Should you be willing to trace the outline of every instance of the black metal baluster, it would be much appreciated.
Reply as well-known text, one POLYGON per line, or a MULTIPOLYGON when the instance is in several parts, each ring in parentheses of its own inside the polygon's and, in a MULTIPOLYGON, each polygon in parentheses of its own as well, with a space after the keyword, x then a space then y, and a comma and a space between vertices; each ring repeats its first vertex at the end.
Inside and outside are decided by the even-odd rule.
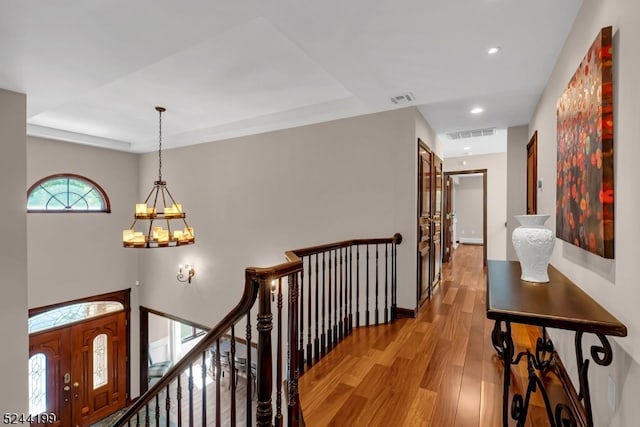
POLYGON ((166 427, 170 427, 170 411, 171 405, 170 390, 170 386, 169 383, 166 387, 166 394, 165 405, 166 413, 165 411, 166 419, 166 427))
POLYGON ((246 425, 251 427, 252 423, 253 410, 252 408, 254 375, 252 363, 252 336, 251 313, 251 309, 248 310, 246 318, 246 355, 247 353, 246 362, 246 375, 247 379, 246 388, 246 425))
POLYGON ((365 300, 366 306, 366 320, 365 325, 369 327, 369 257, 370 259, 369 252, 369 244, 367 244, 366 247, 366 302, 365 300))
POLYGON ((349 249, 349 314, 349 318, 348 325, 349 333, 351 333, 353 326, 353 280, 353 252, 352 250, 353 246, 350 246, 349 249))
POLYGON ((280 278, 278 287, 277 312, 277 332, 276 355, 277 360, 276 367, 276 412, 274 422, 275 427, 281 427, 283 422, 282 405, 282 383, 283 379, 282 368, 282 308, 283 304, 282 283, 282 278, 280 278))
POLYGON ((145 414, 145 425, 146 427, 150 427, 150 419, 149 406, 147 403, 145 406, 146 413, 145 414))
POLYGON ((216 426, 220 427, 221 423, 221 359, 220 340, 219 337, 216 341, 215 362, 216 399, 216 426))
POLYGON ((206 351, 202 353, 201 368, 201 372, 202 388, 201 392, 202 396, 202 425, 205 426, 207 425, 207 413, 206 380, 207 376, 206 357, 206 351))
POLYGON ((348 303, 348 278, 347 274, 348 262, 348 250, 345 246, 344 251, 344 261, 342 271, 344 286, 344 290, 343 299, 344 303, 343 324, 343 334, 345 338, 349 333, 349 326, 348 303))
POLYGON ((338 267, 337 254, 335 250, 333 251, 334 255, 334 305, 333 314, 334 318, 333 335, 333 339, 334 347, 338 342, 338 335, 337 331, 338 327, 338 284, 337 275, 338 267))
POLYGON ((384 323, 387 324, 389 320, 388 315, 388 243, 385 243, 385 263, 384 261, 385 269, 385 297, 384 318, 384 323))
POLYGON ((360 246, 356 246, 357 251, 356 256, 356 327, 360 327, 360 303, 359 299, 360 293, 359 294, 360 276, 360 254, 359 250, 360 246))
POLYGON ((160 405, 159 394, 156 394, 155 397, 155 421, 156 427, 160 427, 160 405))
POLYGON ((340 255, 339 266, 339 292, 340 296, 339 300, 340 306, 339 319, 339 341, 342 341, 344 337, 343 330, 344 332, 344 326, 343 303, 343 254, 342 248, 339 248, 340 255))
POLYGON ((307 344, 307 359, 306 361, 307 367, 311 367, 313 362, 312 347, 312 296, 312 275, 311 260, 311 256, 309 256, 307 266, 308 264, 308 308, 307 313, 308 319, 307 344))
POLYGON ((322 320, 321 347, 321 354, 323 358, 326 353, 326 338, 325 329, 326 323, 325 319, 326 307, 325 301, 326 301, 325 285, 326 281, 325 272, 326 272, 325 251, 322 254, 322 309, 321 316, 322 320))
POLYGON ((304 274, 302 274, 301 279, 300 289, 299 310, 299 315, 298 319, 300 323, 299 324, 299 344, 298 349, 300 353, 298 360, 300 364, 299 368, 301 372, 304 372, 304 323, 304 274))
POLYGON ((315 349, 314 356, 315 362, 319 361, 320 357, 319 332, 319 296, 319 284, 318 255, 316 252, 315 257, 315 337, 314 341, 315 349))
POLYGON ((394 322, 397 318, 397 272, 396 267, 397 269, 396 262, 396 244, 395 239, 392 245, 392 295, 391 318, 394 322))
POLYGON ((331 252, 330 250, 328 255, 329 261, 329 265, 328 276, 329 280, 328 287, 328 305, 327 316, 328 320, 327 341, 327 351, 330 351, 333 347, 333 340, 331 315, 332 313, 331 307, 332 299, 332 261, 331 252))
POLYGON ((181 375, 177 375, 177 388, 176 392, 177 404, 177 417, 178 427, 182 427, 182 392, 181 379, 181 375))
POLYGON ((230 369, 231 393, 231 425, 234 426, 236 425, 236 392, 237 374, 235 364, 236 347, 235 332, 235 325, 232 325, 231 328, 230 349, 229 360, 230 369))
POLYGON ((380 245, 376 244, 376 250, 375 269, 376 267, 375 276, 375 324, 378 325, 379 323, 379 246, 380 245))
POLYGON ((189 367, 188 388, 189 392, 189 406, 188 419, 189 427, 193 427, 194 423, 194 413, 193 390, 194 386, 192 364, 190 364, 189 367))

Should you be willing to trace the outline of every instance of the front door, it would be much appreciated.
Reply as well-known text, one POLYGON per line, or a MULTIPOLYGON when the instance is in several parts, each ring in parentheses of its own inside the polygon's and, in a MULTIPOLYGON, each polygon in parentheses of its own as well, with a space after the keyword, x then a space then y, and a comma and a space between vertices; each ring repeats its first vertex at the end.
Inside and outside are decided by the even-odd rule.
POLYGON ((29 340, 31 406, 34 413, 43 413, 56 414, 56 426, 87 426, 124 407, 126 403, 126 331, 125 312, 122 311, 75 323, 69 326, 31 334, 29 340))
POLYGON ((421 142, 419 145, 419 162, 418 166, 419 172, 418 204, 419 208, 418 217, 418 301, 422 304, 430 295, 431 263, 431 204, 432 200, 431 189, 432 181, 431 177, 432 161, 432 153, 421 142))

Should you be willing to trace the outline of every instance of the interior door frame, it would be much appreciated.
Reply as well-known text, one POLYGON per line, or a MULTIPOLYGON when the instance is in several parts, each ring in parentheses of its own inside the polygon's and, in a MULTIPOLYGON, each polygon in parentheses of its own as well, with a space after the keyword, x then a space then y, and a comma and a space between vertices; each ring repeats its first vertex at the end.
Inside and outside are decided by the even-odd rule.
POLYGON ((473 170, 468 170, 454 171, 444 172, 445 180, 452 176, 461 175, 476 174, 481 173, 483 178, 483 265, 486 266, 487 264, 487 248, 488 244, 487 237, 487 169, 475 169, 473 170))
MULTIPOLYGON (((28 314, 29 318, 42 313, 58 308, 81 303, 101 301, 109 301, 118 302, 123 305, 125 317, 126 349, 126 406, 131 403, 130 383, 131 379, 130 353, 131 349, 130 317, 131 307, 130 301, 131 288, 121 290, 72 300, 28 309, 28 314)), ((74 322, 64 326, 67 327, 80 322, 74 322)))
POLYGON ((527 205, 527 214, 537 214, 537 140, 537 130, 535 130, 527 145, 527 167, 526 176, 527 180, 526 187, 527 197, 526 201, 527 205), (530 165, 529 159, 530 155, 532 158, 532 165, 530 165), (530 196, 532 201, 532 205, 530 208, 529 204, 530 196))
MULTIPOLYGON (((421 254, 420 250, 421 228, 420 220, 422 205, 422 169, 422 164, 420 151, 423 150, 427 152, 430 156, 433 156, 433 152, 422 139, 418 138, 416 154, 417 157, 416 162, 416 186, 417 201, 416 206, 416 290, 416 311, 422 303, 425 302, 430 298, 431 290, 431 284, 429 284, 427 295, 425 298, 421 298, 422 287, 421 254)), ((431 199, 430 208, 430 217, 433 208, 431 199)), ((432 158, 430 163, 432 166, 433 160, 432 158)), ((430 198, 434 198, 431 194, 430 198)))

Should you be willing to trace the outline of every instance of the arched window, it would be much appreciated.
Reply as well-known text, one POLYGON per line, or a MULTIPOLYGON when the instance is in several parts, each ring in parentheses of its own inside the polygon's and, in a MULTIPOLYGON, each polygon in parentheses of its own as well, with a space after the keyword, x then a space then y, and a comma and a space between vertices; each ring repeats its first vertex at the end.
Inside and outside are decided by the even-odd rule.
POLYGON ((95 182, 88 178, 73 174, 57 174, 43 178, 32 185, 27 192, 27 212, 110 212, 110 202, 104 190, 95 182))

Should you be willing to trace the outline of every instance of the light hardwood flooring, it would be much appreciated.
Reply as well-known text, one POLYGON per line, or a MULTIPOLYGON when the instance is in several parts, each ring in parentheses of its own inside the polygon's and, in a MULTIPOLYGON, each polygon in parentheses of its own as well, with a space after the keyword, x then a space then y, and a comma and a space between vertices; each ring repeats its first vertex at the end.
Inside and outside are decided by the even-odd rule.
MULTIPOLYGON (((451 261, 443 268, 443 279, 431 299, 423 305, 415 319, 400 319, 393 324, 357 329, 328 355, 304 374, 298 382, 304 418, 308 427, 323 426, 501 426, 502 382, 503 365, 492 346, 490 338, 493 322, 486 319, 486 272, 482 265, 482 246, 461 245, 454 251, 451 261)), ((534 348, 539 332, 538 328, 513 325, 513 338, 518 352, 525 347, 534 348)), ((526 426, 548 426, 541 397, 535 394, 526 426)), ((527 367, 523 364, 512 368, 512 391, 522 392, 527 367)), ((548 375, 550 395, 562 399, 562 389, 552 373, 548 375)))

